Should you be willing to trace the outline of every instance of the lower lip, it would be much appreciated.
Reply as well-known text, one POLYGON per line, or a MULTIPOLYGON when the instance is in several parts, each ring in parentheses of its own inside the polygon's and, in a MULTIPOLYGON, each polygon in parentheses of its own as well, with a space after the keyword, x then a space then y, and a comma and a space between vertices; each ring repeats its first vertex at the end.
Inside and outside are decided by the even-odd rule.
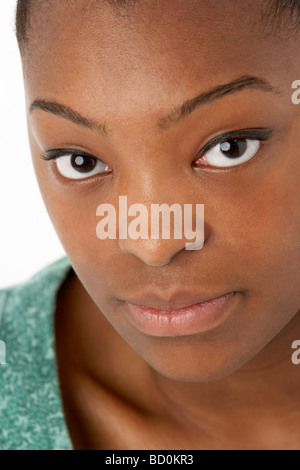
POLYGON ((144 334, 163 337, 168 336, 184 336, 204 332, 212 329, 219 325, 230 313, 237 297, 236 292, 232 292, 217 298, 181 309, 172 311, 158 310, 150 307, 138 305, 126 302, 123 305, 125 314, 132 325, 144 334))

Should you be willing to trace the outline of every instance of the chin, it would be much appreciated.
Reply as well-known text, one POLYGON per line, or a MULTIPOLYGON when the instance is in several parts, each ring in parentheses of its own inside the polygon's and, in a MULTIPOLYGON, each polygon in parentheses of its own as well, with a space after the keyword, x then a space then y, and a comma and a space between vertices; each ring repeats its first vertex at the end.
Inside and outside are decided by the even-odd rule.
POLYGON ((155 369, 157 373, 158 373, 168 379, 179 382, 192 383, 204 383, 217 381, 226 378, 238 370, 234 368, 227 368, 229 369, 215 370, 214 369, 208 370, 199 370, 195 371, 191 370, 186 371, 178 370, 169 370, 155 369))
POLYGON ((203 357, 198 358, 192 357, 188 358, 178 357, 171 360, 171 356, 162 358, 144 358, 149 365, 159 374, 171 380, 182 382, 196 383, 217 381, 226 378, 240 369, 248 360, 237 355, 235 358, 224 357, 220 354, 207 360, 203 357))

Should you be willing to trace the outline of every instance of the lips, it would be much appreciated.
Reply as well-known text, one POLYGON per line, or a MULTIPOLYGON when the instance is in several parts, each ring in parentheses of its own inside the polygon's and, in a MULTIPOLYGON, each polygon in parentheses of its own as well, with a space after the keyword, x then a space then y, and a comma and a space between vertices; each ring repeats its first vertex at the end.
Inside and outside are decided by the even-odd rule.
POLYGON ((203 294, 195 292, 189 292, 181 291, 183 292, 173 293, 168 296, 168 300, 167 300, 158 294, 150 292, 146 292, 127 299, 126 301, 127 303, 146 307, 161 311, 172 312, 190 307, 194 305, 208 302, 214 300, 230 293, 224 293, 224 292, 209 294, 203 294))
POLYGON ((152 336, 182 336, 191 335, 207 331, 216 327, 228 316, 239 297, 237 292, 234 291, 219 295, 212 295, 200 296, 195 293, 193 294, 182 293, 171 296, 167 302, 155 294, 147 294, 135 298, 133 303, 132 300, 122 302, 121 306, 128 321, 137 329, 143 333, 152 336))

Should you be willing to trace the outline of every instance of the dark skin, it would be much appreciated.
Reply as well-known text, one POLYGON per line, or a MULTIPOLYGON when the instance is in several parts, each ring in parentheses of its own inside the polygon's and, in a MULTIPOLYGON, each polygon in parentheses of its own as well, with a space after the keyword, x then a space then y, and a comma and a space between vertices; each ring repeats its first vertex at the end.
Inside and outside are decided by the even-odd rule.
POLYGON ((80 0, 71 5, 54 0, 33 14, 30 46, 24 62, 27 109, 36 99, 45 99, 64 104, 91 120, 104 125, 106 133, 77 124, 69 119, 38 109, 28 114, 29 135, 35 169, 47 209, 74 269, 59 292, 55 328, 61 390, 68 426, 76 449, 299 449, 300 374, 291 361, 291 343, 299 337, 300 274, 299 157, 300 109, 291 102, 291 85, 298 73, 298 39, 296 34, 277 33, 260 18, 266 2, 218 1, 218 8, 205 2, 176 0, 172 2, 145 0, 122 15, 103 1, 92 7, 80 0), (188 252, 184 248, 185 240, 98 240, 95 231, 97 205, 108 202, 117 206, 119 195, 127 195, 130 203, 201 203, 205 205, 205 244, 201 250, 188 252), (119 300, 150 287, 168 300, 176 289, 189 288, 208 294, 212 292, 237 292, 230 314, 213 328, 197 334, 169 337, 154 337, 137 330, 122 313, 119 300), (273 133, 251 160, 233 168, 213 168, 195 158, 202 147, 218 135, 244 129, 269 129, 273 133), (74 182, 59 174, 55 161, 47 162, 40 158, 41 151, 65 148, 81 149, 104 161, 112 171, 74 182), (184 102, 212 89, 246 76, 261 77, 269 86, 245 87, 197 108, 187 116, 162 129, 157 123, 184 102), (47 27, 36 28, 41 15, 47 27))

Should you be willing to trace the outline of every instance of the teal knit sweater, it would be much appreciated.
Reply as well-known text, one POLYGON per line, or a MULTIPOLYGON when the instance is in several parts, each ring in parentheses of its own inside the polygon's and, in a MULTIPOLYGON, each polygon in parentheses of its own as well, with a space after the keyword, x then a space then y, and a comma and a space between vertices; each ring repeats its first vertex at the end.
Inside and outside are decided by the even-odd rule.
POLYGON ((65 420, 58 379, 54 335, 54 314, 57 291, 71 268, 70 262, 66 257, 49 266, 31 278, 28 282, 0 291, 0 341, 2 353, 0 359, 0 450, 73 450, 65 420), (5 352, 3 348, 5 343, 5 352))

